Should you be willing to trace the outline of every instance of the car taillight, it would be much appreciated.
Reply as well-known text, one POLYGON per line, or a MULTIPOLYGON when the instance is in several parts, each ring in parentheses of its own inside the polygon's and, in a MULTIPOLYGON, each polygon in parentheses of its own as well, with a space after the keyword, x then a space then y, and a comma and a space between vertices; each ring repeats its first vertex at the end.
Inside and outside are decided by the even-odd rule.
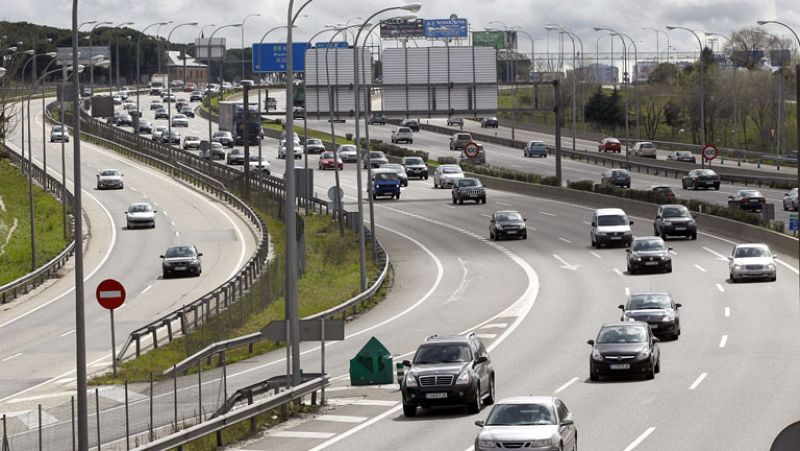
POLYGON ((760 203, 764 204, 765 202, 765 198, 761 197, 762 198, 759 198, 760 203))
POLYGON ((748 200, 747 198, 742 198, 740 202, 742 204, 746 204, 748 200))

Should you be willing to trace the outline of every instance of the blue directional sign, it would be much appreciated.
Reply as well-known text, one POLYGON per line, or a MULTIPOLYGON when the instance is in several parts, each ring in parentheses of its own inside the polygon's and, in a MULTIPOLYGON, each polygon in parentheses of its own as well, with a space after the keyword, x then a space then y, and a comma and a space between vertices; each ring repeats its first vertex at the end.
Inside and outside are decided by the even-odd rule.
POLYGON ((788 230, 791 231, 797 232, 800 228, 800 224, 798 224, 798 213, 794 212, 793 213, 789 213, 789 219, 788 230))
POLYGON ((319 42, 314 45, 314 47, 319 49, 330 48, 348 48, 349 46, 347 42, 345 41, 339 41, 335 42, 319 42))
MULTIPOLYGON (((287 50, 287 45, 284 43, 266 43, 260 44, 254 43, 252 47, 253 53, 252 66, 253 72, 286 72, 287 50)), ((311 46, 307 43, 293 43, 293 70, 296 72, 304 72, 305 50, 311 46)))
POLYGON ((424 38, 433 39, 467 38, 468 34, 468 23, 466 19, 433 19, 433 20, 424 20, 424 38))

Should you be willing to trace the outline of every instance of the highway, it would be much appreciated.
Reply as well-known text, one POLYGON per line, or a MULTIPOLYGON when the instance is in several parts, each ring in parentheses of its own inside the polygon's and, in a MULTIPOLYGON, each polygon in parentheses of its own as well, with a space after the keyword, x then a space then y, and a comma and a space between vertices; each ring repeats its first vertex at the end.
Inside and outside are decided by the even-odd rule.
MULTIPOLYGON (((242 267, 255 251, 257 240, 252 224, 233 209, 174 180, 160 172, 84 141, 81 146, 82 164, 83 203, 87 225, 84 243, 87 360, 90 374, 111 371, 111 347, 109 315, 95 300, 95 288, 102 279, 110 278, 119 280, 126 286, 127 302, 115 313, 117 346, 121 346, 130 331, 197 298, 223 283, 242 267), (182 278, 162 280, 159 256, 172 244, 195 244, 202 253, 203 274, 198 278, 182 278), (131 202, 149 201, 157 211, 155 229, 127 230, 124 211, 131 202), (95 173, 103 168, 118 168, 124 175, 124 190, 96 190, 95 173)), ((4 305, 0 315, 0 359, 3 369, 0 379, 0 412, 18 411, 35 406, 37 400, 47 405, 64 402, 64 390, 74 389, 75 346, 74 277, 70 270, 61 279, 24 297, 4 305)), ((46 143, 49 173, 60 179, 61 143, 46 143)), ((41 107, 34 109, 33 152, 35 162, 41 166, 41 107)), ((72 187, 72 140, 66 146, 68 186, 72 187)), ((18 131, 10 140, 17 147, 20 142, 18 131)))
MULTIPOLYGON (((472 422, 486 417, 488 409, 471 416, 462 408, 433 409, 409 420, 403 416, 397 386, 363 388, 347 386, 348 361, 372 335, 380 339, 397 359, 408 358, 427 335, 478 332, 490 351, 496 373, 498 397, 557 393, 574 413, 582 449, 633 449, 630 445, 641 439, 635 449, 766 449, 780 429, 800 417, 799 390, 791 375, 800 372, 797 325, 800 318, 797 260, 780 259, 777 283, 729 284, 725 259, 736 239, 701 230, 697 241, 674 240, 674 273, 633 276, 626 274, 623 249, 592 249, 588 243, 591 208, 489 190, 487 205, 451 205, 449 191, 432 189, 432 181, 411 181, 399 201, 381 200, 375 203, 376 232, 390 255, 394 270, 393 289, 382 304, 347 324, 346 341, 327 344, 327 368, 335 383, 328 393, 333 407, 325 415, 297 420, 232 449, 434 449, 464 451, 470 447, 478 429, 472 422), (653 380, 588 382, 589 338, 594 338, 602 322, 619 320, 618 306, 630 291, 667 288, 683 305, 681 339, 662 343, 662 372, 653 380), (528 220, 528 241, 488 241, 488 215, 499 209, 518 209, 528 220)), ((284 372, 283 350, 228 366, 228 390, 284 372)), ((412 148, 430 149, 432 156, 455 155, 445 147, 447 137, 420 132, 412 148)), ((348 164, 341 173, 347 209, 355 209, 355 165, 348 164)), ((317 343, 304 343, 302 368, 314 372, 320 367, 317 343)), ((282 175, 285 162, 274 158, 278 143, 266 138, 262 147, 271 160, 273 175, 282 175)), ((519 151, 497 150, 498 157, 519 164, 552 164, 552 159, 519 161, 519 151)), ((599 167, 565 161, 565 173, 584 174, 599 174, 599 167)), ((333 171, 315 173, 315 187, 320 194, 333 184, 333 171)), ((197 117, 180 133, 207 136, 207 122, 197 117)), ((192 213, 166 203, 175 223, 191 222, 192 213)), ((634 233, 643 236, 652 232, 652 218, 635 218, 634 233)), ((115 275, 118 266, 134 271, 115 251, 108 270, 115 275)), ((104 312, 98 312, 97 327, 107 331, 104 312)), ((158 261, 144 271, 155 280, 158 261)), ((126 182, 135 187, 131 170, 125 165, 126 182)), ((373 137, 389 130, 388 126, 371 128, 373 137)), ((337 125, 337 134, 344 134, 351 122, 337 125)), ((316 167, 317 156, 309 156, 309 166, 316 167)), ((97 346, 107 350, 105 338, 97 346)), ((19 410, 20 404, 2 406, 19 410)))

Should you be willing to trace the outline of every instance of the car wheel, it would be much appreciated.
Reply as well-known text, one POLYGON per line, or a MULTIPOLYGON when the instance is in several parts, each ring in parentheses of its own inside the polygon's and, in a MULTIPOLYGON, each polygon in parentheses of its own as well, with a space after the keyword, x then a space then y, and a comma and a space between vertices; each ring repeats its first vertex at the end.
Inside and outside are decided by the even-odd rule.
POLYGON ((396 199, 398 199, 399 201, 400 197, 400 193, 398 193, 395 195, 396 199))
POLYGON ((416 416, 417 406, 415 405, 411 405, 403 404, 403 412, 405 417, 412 417, 416 416))
POLYGON ((776 281, 777 277, 775 274, 773 277, 772 275, 771 281, 774 282, 776 281))
POLYGON ((590 373, 590 381, 595 382, 599 381, 599 375, 590 373))
POLYGON ((785 202, 783 204, 783 209, 784 211, 788 211, 789 209, 785 202))
POLYGON ((169 273, 165 270, 162 270, 162 279, 167 279, 169 277, 169 273))
POLYGON ((660 236, 662 239, 662 240, 666 241, 667 237, 667 235, 665 231, 663 229, 660 234, 660 236))
POLYGON ((696 240, 697 238, 697 234, 696 232, 691 235, 691 240, 696 240))
POLYGON ((458 201, 459 205, 463 205, 463 201, 464 203, 463 199, 458 199, 458 201))
POLYGON ((494 404, 496 399, 495 390, 495 384, 493 376, 490 383, 490 385, 489 390, 487 396, 484 400, 484 405, 490 405, 494 404))
POLYGON ((660 373, 660 356, 656 363, 654 370, 654 373, 660 373))
POLYGON ((457 201, 455 197, 452 197, 452 202, 454 205, 458 202, 457 201))
POLYGON ((715 184, 714 187, 714 189, 718 191, 720 189, 720 185, 719 184, 715 184))
POLYGON ((635 272, 633 268, 632 268, 629 263, 627 266, 627 272, 631 275, 633 275, 635 272))
POLYGON ((737 281, 731 272, 730 274, 729 272, 729 278, 732 284, 733 283, 737 283, 737 281))
POLYGON ((647 373, 646 372, 645 378, 648 380, 653 380, 655 377, 655 372, 656 374, 655 367, 651 367, 647 373))
POLYGON ((489 238, 491 241, 495 241, 496 239, 495 235, 494 233, 490 231, 489 238))
POLYGON ((525 240, 527 240, 527 234, 523 234, 525 235, 522 235, 522 239, 525 240))
POLYGON ((469 413, 474 414, 480 413, 481 407, 480 384, 476 388, 476 393, 474 398, 467 406, 469 413))
POLYGON ((482 198, 481 201, 482 204, 486 204, 486 198, 482 198))

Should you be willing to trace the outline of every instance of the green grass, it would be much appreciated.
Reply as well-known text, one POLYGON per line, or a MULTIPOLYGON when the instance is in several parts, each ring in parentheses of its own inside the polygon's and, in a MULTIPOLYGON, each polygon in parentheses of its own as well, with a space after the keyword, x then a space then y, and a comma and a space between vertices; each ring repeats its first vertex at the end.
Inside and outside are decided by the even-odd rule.
MULTIPOLYGON (((299 315, 303 317, 335 306, 360 292, 360 275, 358 261, 357 235, 347 230, 344 239, 339 237, 338 225, 326 215, 305 216, 306 249, 307 255, 305 271, 298 282, 299 315)), ((224 330, 227 313, 222 314, 188 336, 180 337, 167 344, 120 365, 115 379, 110 373, 92 379, 92 384, 107 384, 148 380, 152 371, 156 379, 163 372, 211 342, 244 335, 258 331, 272 321, 284 318, 284 298, 278 295, 273 301, 265 305, 248 308, 248 301, 236 303, 230 310, 231 315, 248 318, 232 331, 224 330), (219 334, 220 329, 226 333, 219 334)), ((251 353, 247 347, 237 348, 227 353, 226 359, 229 364, 281 348, 282 344, 264 341, 254 345, 251 353)), ((270 216, 262 214, 272 238, 277 260, 282 261, 284 248, 283 224, 270 216)), ((261 284, 254 287, 253 296, 256 300, 263 299, 268 289, 261 284)), ((200 367, 204 370, 218 366, 218 359, 212 359, 211 363, 200 367)), ((375 274, 378 266, 369 260, 368 274, 375 274)), ((377 302, 385 296, 386 291, 382 290, 373 302, 377 302)), ((279 270, 277 278, 282 287, 282 270, 279 270)))
MULTIPOLYGON (((308 128, 308 137, 315 138, 330 142, 332 142, 331 135, 332 134, 308 128)), ((262 128, 277 130, 281 131, 285 130, 285 126, 283 124, 269 123, 264 123, 262 128)), ((349 140, 342 136, 336 135, 336 140, 337 144, 355 144, 354 140, 349 140)), ((294 130, 301 138, 305 133, 305 128, 300 126, 295 125, 294 130)))
MULTIPOLYGON (((27 274, 31 271, 31 252, 28 184, 27 177, 17 168, 3 158, 0 162, 0 197, 6 209, 0 208, 0 247, 4 246, 16 218, 18 224, 0 257, 0 286, 27 274)), ((53 196, 34 184, 34 193, 36 241, 36 266, 41 266, 64 250, 68 243, 64 237, 62 219, 62 206, 53 196)))

